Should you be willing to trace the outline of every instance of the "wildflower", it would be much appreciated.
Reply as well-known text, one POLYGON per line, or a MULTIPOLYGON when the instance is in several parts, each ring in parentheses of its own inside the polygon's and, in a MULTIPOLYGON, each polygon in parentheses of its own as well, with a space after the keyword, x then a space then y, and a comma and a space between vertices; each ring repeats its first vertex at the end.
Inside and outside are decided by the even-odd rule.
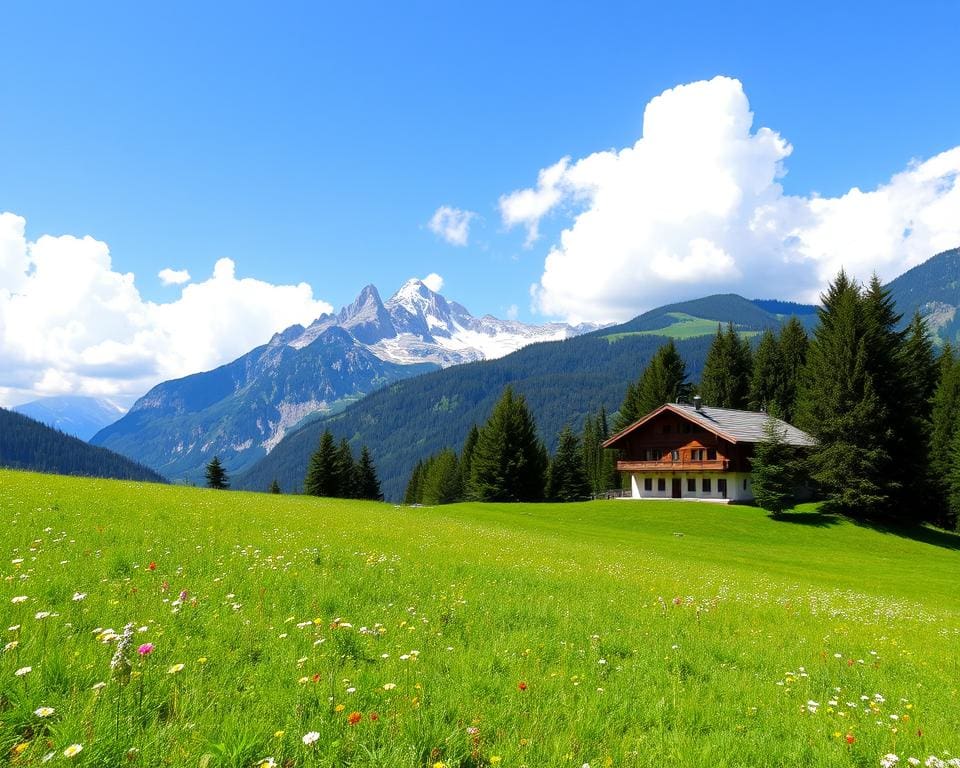
POLYGON ((319 738, 320 734, 316 731, 312 731, 305 734, 302 738, 304 745, 309 746, 313 745, 319 738))
POLYGON ((202 665, 207 663, 208 659, 204 656, 202 656, 197 659, 198 663, 202 665))
POLYGON ((520 681, 518 684, 518 690, 523 691, 527 690, 527 685, 524 681, 520 681))
POLYGON ((176 674, 180 672, 185 668, 185 664, 181 663, 177 663, 179 664, 175 664, 168 669, 168 674, 176 674))
POLYGON ((3 650, 5 652, 12 650, 19 645, 19 641, 14 640, 9 642, 4 645, 3 650))
POLYGON ((15 746, 13 750, 14 754, 19 756, 23 752, 29 747, 30 743, 29 741, 24 741, 19 743, 15 746))
POLYGON ((110 666, 113 671, 115 677, 123 684, 129 681, 131 669, 131 665, 129 657, 130 645, 132 641, 134 630, 133 623, 128 623, 125 627, 122 635, 118 643, 117 648, 111 661, 110 666))
POLYGON ((137 651, 139 655, 143 657, 147 656, 153 652, 155 648, 154 643, 144 643, 138 647, 137 651))
POLYGON ((22 677, 28 674, 32 671, 32 666, 26 666, 20 668, 16 670, 14 674, 18 677, 22 677))
POLYGON ((11 599, 11 603, 15 604, 19 604, 24 602, 28 600, 28 596, 16 596, 11 599))
POLYGON ((392 690, 396 688, 396 684, 391 682, 383 684, 383 690, 388 691, 392 690))
POLYGON ((39 717, 44 718, 53 715, 55 711, 53 707, 41 706, 33 713, 39 717))
POLYGON ((490 764, 495 766, 500 764, 503 758, 499 755, 491 755, 489 759, 490 764))
POLYGON ((358 724, 362 719, 362 714, 357 711, 352 711, 348 716, 348 721, 349 725, 353 726, 358 724))
POLYGON ((277 730, 274 734, 274 738, 279 739, 283 738, 284 734, 285 736, 285 731, 281 729, 282 730, 277 730))
POLYGON ((340 713, 344 711, 345 709, 345 705, 341 704, 337 704, 334 709, 336 713, 340 713))
POLYGON ((880 759, 880 764, 881 768, 892 768, 899 763, 899 757, 895 754, 889 753, 880 759))
POLYGON ((375 722, 379 720, 379 716, 378 712, 374 711, 373 711, 369 713, 368 717, 371 722, 375 722))
POLYGON ((81 752, 83 748, 82 744, 77 743, 69 745, 63 752, 63 755, 68 758, 72 758, 81 752))
POLYGON ((851 744, 855 743, 856 739, 852 733, 847 733, 845 736, 845 740, 847 744, 851 744))
POLYGON ((75 592, 72 598, 72 601, 79 602, 85 599, 88 593, 75 592))
POLYGON ((49 611, 40 611, 35 614, 35 620, 41 620, 46 618, 51 615, 49 611))
POLYGON ((157 570, 156 569, 156 563, 154 562, 150 562, 148 566, 148 570, 153 571, 157 570))
POLYGON ((262 759, 256 763, 257 768, 275 768, 276 762, 274 758, 271 756, 262 759))

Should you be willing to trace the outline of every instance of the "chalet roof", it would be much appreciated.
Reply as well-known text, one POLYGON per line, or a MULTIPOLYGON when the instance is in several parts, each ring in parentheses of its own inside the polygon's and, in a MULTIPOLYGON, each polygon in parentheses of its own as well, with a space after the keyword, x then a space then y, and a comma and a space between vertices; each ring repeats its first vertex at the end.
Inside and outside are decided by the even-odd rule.
MULTIPOLYGON (((764 440, 764 425, 769 417, 768 413, 704 406, 697 410, 694 405, 669 403, 655 410, 613 436, 604 443, 604 447, 611 447, 623 437, 640 427, 655 416, 667 410, 671 411, 734 443, 756 443, 764 440)), ((784 435, 784 442, 789 445, 804 447, 816 446, 816 440, 807 433, 780 419, 776 419, 779 429, 784 435)))

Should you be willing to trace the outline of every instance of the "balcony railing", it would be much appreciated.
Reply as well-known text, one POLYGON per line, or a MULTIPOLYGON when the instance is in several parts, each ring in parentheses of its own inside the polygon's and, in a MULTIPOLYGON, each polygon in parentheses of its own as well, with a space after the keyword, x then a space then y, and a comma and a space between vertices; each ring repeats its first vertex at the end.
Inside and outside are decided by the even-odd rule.
POLYGON ((687 460, 672 461, 668 460, 646 461, 617 461, 617 469, 622 471, 729 471, 730 459, 716 459, 699 461, 687 460))

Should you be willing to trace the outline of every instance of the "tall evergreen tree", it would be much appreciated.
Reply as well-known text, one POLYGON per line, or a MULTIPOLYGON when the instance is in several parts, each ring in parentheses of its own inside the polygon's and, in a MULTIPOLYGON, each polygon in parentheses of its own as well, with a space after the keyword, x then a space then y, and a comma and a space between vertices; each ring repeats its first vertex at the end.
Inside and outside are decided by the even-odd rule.
POLYGON ((929 457, 930 485, 933 495, 934 521, 948 528, 955 527, 956 519, 949 507, 949 478, 953 468, 953 448, 958 416, 960 412, 960 363, 956 360, 951 346, 946 344, 938 361, 939 381, 932 399, 929 457))
POLYGON ((422 503, 431 505, 452 503, 462 500, 462 480, 457 453, 449 448, 432 457, 424 477, 421 498, 422 503))
POLYGON ((274 478, 269 488, 269 492, 272 494, 280 494, 281 490, 278 482, 276 478, 274 478))
POLYGON ((754 455, 751 461, 751 483, 757 505, 775 515, 779 514, 791 505, 797 480, 797 476, 794 450, 785 442, 785 431, 779 424, 773 408, 769 413, 763 427, 763 439, 755 445, 754 455))
POLYGON ((508 386, 493 410, 491 417, 480 430, 472 458, 470 485, 473 498, 485 501, 538 501, 543 499, 547 461, 546 451, 536 432, 536 426, 522 395, 518 395, 508 386))
POLYGON ((871 319, 865 309, 865 300, 858 286, 842 270, 822 296, 818 327, 809 348, 798 403, 798 424, 818 439, 819 445, 810 458, 811 475, 826 495, 829 508, 856 517, 872 516, 889 510, 892 490, 893 459, 890 452, 889 411, 875 386, 874 373, 878 368, 877 361, 869 358, 871 335, 881 337, 881 312, 875 308, 871 319))
POLYGON ((554 501, 567 502, 584 500, 590 497, 591 489, 584 466, 580 442, 569 426, 565 426, 559 437, 557 451, 549 467, 547 486, 547 498, 554 501))
POLYGON ((784 386, 784 364, 781 356, 779 342, 773 331, 768 329, 764 333, 754 355, 753 362, 753 369, 750 386, 748 407, 752 410, 764 410, 781 412, 784 386))
POLYGON ((629 385, 623 403, 617 415, 615 430, 620 431, 658 407, 686 396, 689 390, 685 365, 672 339, 658 349, 642 373, 638 381, 629 385))
POLYGON ((353 485, 356 498, 368 500, 382 500, 383 496, 375 466, 367 446, 365 445, 361 447, 360 457, 354 469, 354 480, 353 485))
POLYGON ((946 477, 946 488, 947 492, 946 505, 946 512, 943 517, 943 526, 949 529, 960 529, 960 413, 958 413, 952 443, 950 447, 950 458, 949 467, 946 477))
POLYGON ((337 449, 332 434, 329 430, 325 430, 316 451, 311 455, 304 484, 304 492, 309 495, 329 497, 336 497, 339 493, 339 471, 337 459, 337 449))
POLYGON ((477 442, 479 438, 479 429, 477 425, 473 424, 468 434, 461 451, 459 462, 459 466, 461 477, 461 498, 467 500, 471 498, 470 491, 470 481, 473 456, 477 442))
POLYGON ((422 489, 425 472, 424 460, 419 460, 412 471, 405 490, 403 501, 404 505, 410 505, 422 503, 422 489))
POLYGON ((799 386, 806 362, 809 340, 805 329, 796 317, 791 317, 781 330, 778 339, 779 356, 782 368, 781 377, 781 390, 778 402, 778 416, 789 423, 794 423, 799 386))
POLYGON ((352 451, 347 440, 343 438, 337 446, 335 467, 336 489, 334 495, 340 498, 357 498, 355 486, 355 464, 352 451))
POLYGON ((218 456, 214 456, 205 468, 205 477, 207 487, 213 489, 225 489, 229 488, 229 481, 227 473, 218 456))
POLYGON ((730 322, 725 333, 718 324, 717 334, 711 346, 705 361, 699 392, 705 405, 724 408, 742 409, 746 407, 749 399, 752 368, 751 352, 749 342, 741 338, 730 322))

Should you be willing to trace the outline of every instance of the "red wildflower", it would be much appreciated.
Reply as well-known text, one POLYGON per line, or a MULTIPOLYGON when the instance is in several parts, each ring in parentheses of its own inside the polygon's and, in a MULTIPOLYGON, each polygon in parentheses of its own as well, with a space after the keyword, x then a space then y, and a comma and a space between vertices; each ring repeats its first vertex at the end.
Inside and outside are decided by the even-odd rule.
POLYGON ((361 721, 363 716, 360 712, 354 711, 348 715, 348 723, 352 726, 357 725, 361 721))
POLYGON ((847 744, 853 744, 856 740, 853 734, 851 733, 847 733, 845 737, 845 740, 847 744))
POLYGON ((315 673, 311 678, 312 682, 316 683, 320 681, 320 677, 319 673, 315 673))
POLYGON ((523 691, 527 690, 527 685, 524 681, 520 681, 518 684, 518 690, 523 691))
POLYGON ((375 711, 373 711, 369 713, 368 717, 371 722, 375 722, 380 719, 379 718, 379 714, 375 711))
POLYGON ((156 563, 151 561, 148 566, 148 570, 153 571, 157 570, 156 569, 156 563))

